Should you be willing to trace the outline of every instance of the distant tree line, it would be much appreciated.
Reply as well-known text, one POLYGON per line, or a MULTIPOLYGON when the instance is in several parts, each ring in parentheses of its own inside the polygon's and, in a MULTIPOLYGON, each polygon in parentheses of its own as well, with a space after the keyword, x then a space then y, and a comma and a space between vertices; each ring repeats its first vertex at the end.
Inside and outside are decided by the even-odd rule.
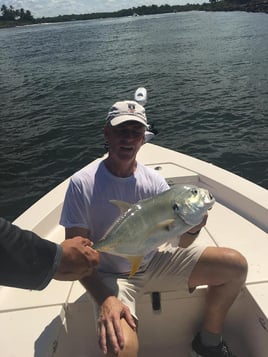
POLYGON ((197 4, 175 5, 172 6, 167 4, 158 6, 156 5, 134 7, 120 10, 115 12, 107 12, 83 14, 61 15, 54 17, 50 17, 48 18, 44 17, 35 21, 40 22, 57 22, 81 20, 85 20, 116 17, 149 15, 178 12, 191 11, 241 11, 264 12, 268 13, 268 0, 209 0, 209 3, 197 4))
POLYGON ((58 22, 85 20, 116 17, 150 15, 176 12, 193 11, 193 10, 200 11, 237 11, 260 12, 268 13, 268 0, 209 0, 209 3, 198 4, 176 5, 171 6, 167 4, 159 6, 155 5, 134 7, 114 12, 107 12, 83 14, 60 15, 53 17, 44 17, 35 19, 30 10, 18 9, 14 9, 12 5, 8 7, 5 5, 1 5, 0 27, 3 27, 31 23, 58 22))

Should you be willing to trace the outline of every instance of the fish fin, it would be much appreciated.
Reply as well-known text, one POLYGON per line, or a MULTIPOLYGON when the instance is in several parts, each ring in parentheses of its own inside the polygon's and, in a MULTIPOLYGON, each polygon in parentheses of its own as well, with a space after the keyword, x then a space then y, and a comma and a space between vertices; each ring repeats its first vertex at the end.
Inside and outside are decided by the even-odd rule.
POLYGON ((142 256, 128 256, 127 258, 131 263, 131 270, 129 276, 129 278, 135 275, 135 274, 138 270, 142 262, 144 257, 142 256))
POLYGON ((127 202, 118 200, 110 200, 109 202, 113 204, 119 208, 121 214, 125 213, 131 206, 131 204, 127 202))
POLYGON ((163 229, 170 230, 171 227, 175 220, 176 219, 168 219, 160 222, 156 225, 156 229, 163 229))
POLYGON ((175 219, 169 219, 162 221, 157 224, 148 232, 148 236, 150 236, 156 233, 160 230, 167 230, 167 231, 171 230, 172 224, 174 223, 175 219))

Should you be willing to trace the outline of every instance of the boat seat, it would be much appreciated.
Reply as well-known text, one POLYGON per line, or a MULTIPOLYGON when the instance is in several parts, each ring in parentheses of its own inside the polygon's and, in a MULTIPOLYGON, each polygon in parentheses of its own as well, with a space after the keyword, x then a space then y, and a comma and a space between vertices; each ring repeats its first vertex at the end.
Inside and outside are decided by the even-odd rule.
POLYGON ((247 280, 247 285, 254 284, 258 284, 268 281, 267 256, 268 248, 268 238, 267 233, 255 226, 255 225, 226 207, 216 202, 213 208, 209 213, 208 223, 207 224, 206 229, 209 235, 218 247, 219 246, 229 247, 237 250, 245 256, 248 262, 249 268, 247 280), (255 245, 258 248, 258 255, 252 247, 255 245))
POLYGON ((184 168, 172 163, 153 163, 155 164, 151 164, 145 165, 153 169, 159 173, 160 175, 164 177, 170 186, 174 185, 175 184, 198 184, 199 178, 198 174, 194 172, 184 168))

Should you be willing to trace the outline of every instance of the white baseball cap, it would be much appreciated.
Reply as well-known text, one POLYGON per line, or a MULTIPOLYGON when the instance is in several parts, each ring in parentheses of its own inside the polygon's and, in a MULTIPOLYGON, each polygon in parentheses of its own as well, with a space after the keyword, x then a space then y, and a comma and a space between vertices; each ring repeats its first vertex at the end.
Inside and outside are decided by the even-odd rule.
POLYGON ((111 108, 106 119, 106 122, 110 122, 111 126, 116 126, 125 122, 130 121, 134 121, 138 122, 142 124, 148 129, 149 127, 146 116, 144 107, 136 102, 137 101, 119 101, 114 104, 111 108))

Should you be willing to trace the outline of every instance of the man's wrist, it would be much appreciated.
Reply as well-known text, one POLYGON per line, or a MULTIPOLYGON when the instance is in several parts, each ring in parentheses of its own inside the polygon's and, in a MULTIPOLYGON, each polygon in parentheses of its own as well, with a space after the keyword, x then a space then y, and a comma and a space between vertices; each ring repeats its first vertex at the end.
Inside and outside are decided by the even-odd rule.
POLYGON ((189 232, 189 231, 185 233, 191 236, 192 237, 197 237, 199 234, 201 230, 201 229, 195 232, 189 232))

